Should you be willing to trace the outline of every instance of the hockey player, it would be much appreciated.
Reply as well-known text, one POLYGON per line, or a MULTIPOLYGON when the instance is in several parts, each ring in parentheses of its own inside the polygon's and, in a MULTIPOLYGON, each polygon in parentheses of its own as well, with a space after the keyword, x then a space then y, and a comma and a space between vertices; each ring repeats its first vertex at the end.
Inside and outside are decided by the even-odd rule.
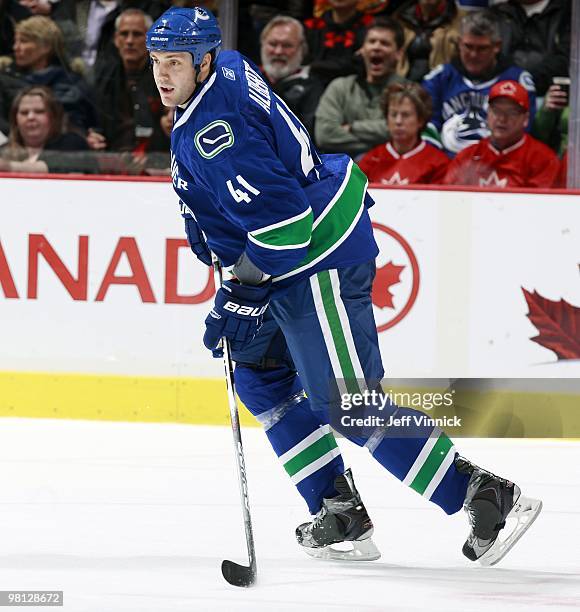
MULTIPOLYGON (((208 264, 208 246, 235 276, 217 291, 214 306, 207 318, 204 344, 216 354, 221 337, 229 338, 237 364, 235 376, 238 395, 263 426, 276 453, 315 517, 295 530, 298 541, 311 555, 329 558, 376 559, 379 555, 371 540, 373 525, 353 483, 351 472, 345 469, 328 421, 341 410, 339 398, 378 389, 383 372, 370 296, 377 250, 367 209, 373 202, 366 192, 366 178, 346 155, 319 156, 307 132, 281 99, 270 90, 255 66, 234 50, 220 53, 221 36, 217 21, 208 10, 171 8, 154 23, 146 38, 162 103, 177 107, 170 145, 173 186, 182 203, 188 237, 196 254, 208 264), (354 544, 350 552, 335 551, 331 545, 348 540, 354 544)), ((342 430, 349 439, 366 448, 389 472, 452 515, 465 505, 472 525, 463 551, 470 559, 490 564, 502 558, 538 514, 542 503, 523 497, 518 486, 460 458, 450 439, 436 427, 378 427, 369 434, 342 430), (498 537, 508 515, 518 519, 518 527, 502 542, 498 537)), ((415 411, 387 404, 385 412, 398 417, 420 415, 415 411)))

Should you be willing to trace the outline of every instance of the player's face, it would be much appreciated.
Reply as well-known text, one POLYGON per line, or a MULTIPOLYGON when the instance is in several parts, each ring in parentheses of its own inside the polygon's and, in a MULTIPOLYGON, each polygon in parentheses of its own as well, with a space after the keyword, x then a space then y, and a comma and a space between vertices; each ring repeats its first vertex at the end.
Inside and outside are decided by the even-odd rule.
POLYGON ((295 26, 288 24, 281 24, 272 28, 262 42, 261 51, 261 59, 264 70, 270 79, 275 81, 283 78, 296 71, 300 65, 302 60, 302 46, 299 32, 295 26))
POLYGON ((117 30, 114 37, 114 43, 125 66, 131 68, 145 65, 147 60, 146 37, 147 27, 143 16, 130 14, 122 16, 117 30))
POLYGON ((403 97, 398 100, 390 102, 387 117, 387 123, 392 143, 395 149, 400 152, 406 152, 415 146, 419 139, 419 133, 423 126, 420 120, 414 103, 408 97, 403 97))
POLYGON ((20 133, 25 146, 32 147, 43 147, 47 141, 50 133, 51 125, 51 118, 45 103, 42 97, 37 95, 24 95, 20 102, 16 116, 16 125, 20 133))
POLYGON ((493 42, 489 36, 476 36, 469 33, 464 33, 459 40, 459 48, 460 58, 465 68, 471 75, 476 76, 482 75, 489 71, 495 66, 501 46, 500 42, 493 42))
POLYGON ((506 98, 496 98, 489 105, 487 122, 491 133, 490 138, 492 143, 500 150, 508 147, 518 142, 523 137, 529 118, 529 113, 525 112, 518 104, 511 100, 506 98))
POLYGON ((196 85, 196 77, 191 54, 187 52, 168 52, 154 51, 150 53, 153 66, 153 74, 163 105, 172 107, 185 104, 193 95, 196 85))
POLYGON ((382 28, 371 28, 368 32, 361 48, 360 53, 364 61, 366 72, 368 82, 372 83, 380 81, 393 72, 401 56, 401 52, 398 48, 395 41, 395 34, 390 30, 382 28))

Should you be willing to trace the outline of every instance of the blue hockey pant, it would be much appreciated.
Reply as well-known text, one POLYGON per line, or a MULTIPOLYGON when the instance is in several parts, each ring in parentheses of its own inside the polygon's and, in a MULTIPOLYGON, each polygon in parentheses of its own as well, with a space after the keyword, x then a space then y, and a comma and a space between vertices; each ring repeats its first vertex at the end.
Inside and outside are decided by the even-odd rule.
POLYGON ((333 484, 334 478, 345 470, 330 424, 358 446, 365 446, 376 460, 396 477, 449 514, 457 512, 463 505, 469 476, 458 472, 454 465, 455 447, 446 435, 437 427, 415 424, 413 417, 420 417, 424 413, 385 402, 381 414, 387 421, 391 415, 406 425, 357 430, 340 426, 344 398, 378 389, 384 374, 370 296, 375 269, 374 261, 361 265, 319 272, 295 284, 284 294, 271 303, 268 316, 260 332, 248 348, 233 355, 237 363, 235 377, 237 391, 242 401, 262 425, 281 463, 314 514, 320 509, 323 498, 336 495, 333 484))

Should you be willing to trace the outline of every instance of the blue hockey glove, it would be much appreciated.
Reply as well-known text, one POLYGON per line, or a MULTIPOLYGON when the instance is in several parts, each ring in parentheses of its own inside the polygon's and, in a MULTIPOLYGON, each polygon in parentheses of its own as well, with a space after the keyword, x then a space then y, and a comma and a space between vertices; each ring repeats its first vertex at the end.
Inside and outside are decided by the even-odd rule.
POLYGON ((212 264, 211 252, 195 219, 188 213, 182 215, 185 222, 185 229, 188 241, 192 251, 200 261, 209 266, 212 264))
POLYGON ((214 357, 220 356, 218 345, 223 336, 229 339, 232 350, 241 350, 248 345, 258 332, 269 302, 270 282, 258 286, 242 285, 236 281, 226 281, 216 294, 214 306, 205 321, 206 329, 203 340, 205 346, 212 351, 214 357))

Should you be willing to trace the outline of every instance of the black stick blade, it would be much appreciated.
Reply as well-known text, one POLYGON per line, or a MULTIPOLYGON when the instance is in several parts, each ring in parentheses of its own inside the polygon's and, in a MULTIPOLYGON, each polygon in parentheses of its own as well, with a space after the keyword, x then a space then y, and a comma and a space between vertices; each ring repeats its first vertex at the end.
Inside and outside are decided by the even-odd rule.
POLYGON ((244 566, 228 560, 223 560, 221 568, 223 576, 227 582, 235 586, 244 587, 252 586, 256 580, 256 572, 255 567, 249 566, 250 567, 244 566))

